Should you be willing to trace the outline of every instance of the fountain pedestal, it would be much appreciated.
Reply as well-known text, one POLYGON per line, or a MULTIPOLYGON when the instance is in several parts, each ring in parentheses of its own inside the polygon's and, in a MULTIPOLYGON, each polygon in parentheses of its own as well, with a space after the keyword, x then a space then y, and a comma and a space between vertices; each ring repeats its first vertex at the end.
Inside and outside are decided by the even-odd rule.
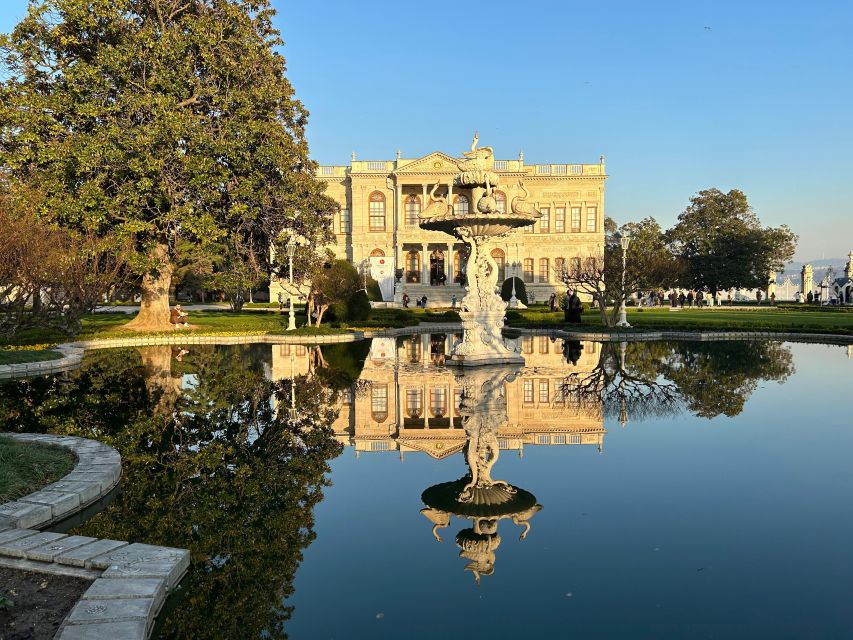
POLYGON ((472 209, 466 214, 457 214, 445 196, 437 196, 438 183, 432 188, 429 203, 420 215, 420 226, 425 229, 443 231, 468 244, 469 251, 464 270, 466 278, 466 294, 461 303, 460 315, 463 325, 463 339, 452 351, 448 364, 475 366, 490 364, 524 364, 523 356, 504 342, 502 332, 507 304, 496 292, 498 267, 490 252, 489 245, 492 240, 505 236, 519 228, 532 225, 541 214, 534 206, 526 201, 527 191, 522 183, 517 184, 526 197, 513 197, 511 211, 499 211, 493 193, 500 176, 494 172, 494 159, 491 147, 477 148, 477 134, 469 151, 464 153, 465 159, 456 162, 460 172, 453 181, 458 191, 470 190, 472 209))

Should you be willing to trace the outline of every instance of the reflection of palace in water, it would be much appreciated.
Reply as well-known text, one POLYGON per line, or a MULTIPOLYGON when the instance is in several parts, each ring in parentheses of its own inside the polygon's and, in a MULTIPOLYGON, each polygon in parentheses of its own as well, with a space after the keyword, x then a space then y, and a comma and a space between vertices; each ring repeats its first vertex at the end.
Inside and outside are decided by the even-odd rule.
MULTIPOLYGON (((465 433, 459 411, 463 387, 452 369, 443 366, 445 356, 449 354, 456 335, 425 333, 396 338, 374 338, 358 382, 341 396, 339 416, 332 425, 339 440, 346 446, 353 446, 357 452, 398 451, 401 456, 406 452, 424 452, 435 458, 442 458, 463 450, 465 433)), ((496 430, 500 450, 517 450, 520 456, 527 445, 593 445, 601 449, 605 432, 601 403, 579 406, 563 397, 561 384, 570 372, 587 373, 598 364, 598 344, 593 342, 567 342, 547 336, 523 336, 515 340, 526 361, 518 376, 505 383, 507 421, 496 430)), ((312 348, 301 345, 273 345, 273 378, 277 379, 306 374, 312 365, 312 348)))

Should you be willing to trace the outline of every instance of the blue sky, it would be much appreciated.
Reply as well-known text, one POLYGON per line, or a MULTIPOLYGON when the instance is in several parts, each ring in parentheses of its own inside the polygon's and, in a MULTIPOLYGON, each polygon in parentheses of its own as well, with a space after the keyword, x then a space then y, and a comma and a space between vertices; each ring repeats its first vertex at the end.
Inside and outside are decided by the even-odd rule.
MULTIPOLYGON (((474 129, 499 158, 515 158, 522 148, 526 162, 587 163, 606 155, 608 174, 606 212, 620 223, 651 215, 669 227, 695 191, 709 187, 742 189, 765 224, 789 224, 800 236, 797 259, 845 256, 853 247, 853 208, 849 194, 853 161, 853 3, 848 0, 707 2, 561 1, 479 3, 437 0, 428 3, 327 0, 321 3, 272 0, 284 39, 290 79, 311 114, 308 133, 313 157, 323 164, 346 164, 353 150, 362 159, 391 159, 399 148, 407 158, 439 150, 457 154, 467 147, 474 129)), ((26 0, 1 0, 0 29, 7 32, 25 11, 26 0)))

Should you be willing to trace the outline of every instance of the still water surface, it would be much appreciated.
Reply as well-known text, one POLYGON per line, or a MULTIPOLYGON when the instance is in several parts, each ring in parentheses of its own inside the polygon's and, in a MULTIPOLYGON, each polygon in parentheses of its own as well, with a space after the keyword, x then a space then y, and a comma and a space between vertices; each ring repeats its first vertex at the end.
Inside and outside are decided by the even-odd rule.
POLYGON ((848 638, 853 636, 853 418, 850 390, 853 362, 846 347, 768 342, 577 344, 538 336, 520 340, 527 367, 459 372, 442 364, 451 337, 435 335, 330 346, 164 347, 92 352, 77 372, 0 385, 0 429, 67 433, 97 438, 118 448, 125 462, 121 492, 110 506, 73 532, 191 548, 192 566, 157 631, 161 638, 505 638, 528 637, 639 638, 848 638))

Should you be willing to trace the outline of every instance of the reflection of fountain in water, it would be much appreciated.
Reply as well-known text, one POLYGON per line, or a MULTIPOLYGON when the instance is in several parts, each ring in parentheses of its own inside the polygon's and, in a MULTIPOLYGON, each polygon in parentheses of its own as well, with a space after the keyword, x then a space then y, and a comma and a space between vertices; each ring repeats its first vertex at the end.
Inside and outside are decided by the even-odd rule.
POLYGON ((507 519, 524 528, 518 540, 524 540, 531 527, 529 520, 542 508, 531 493, 502 480, 492 479, 492 470, 500 456, 497 429, 507 421, 507 407, 504 392, 505 384, 514 380, 519 373, 515 367, 483 367, 457 375, 456 380, 462 387, 462 400, 459 411, 462 416, 466 435, 465 457, 469 470, 467 475, 455 481, 435 485, 423 491, 422 500, 427 506, 420 512, 433 523, 432 533, 438 541, 442 541, 439 530, 449 526, 453 515, 473 522, 473 526, 460 530, 454 541, 460 549, 460 556, 470 561, 464 569, 473 573, 478 583, 482 575, 490 575, 494 572, 495 552, 502 541, 497 528, 500 520, 507 519))

